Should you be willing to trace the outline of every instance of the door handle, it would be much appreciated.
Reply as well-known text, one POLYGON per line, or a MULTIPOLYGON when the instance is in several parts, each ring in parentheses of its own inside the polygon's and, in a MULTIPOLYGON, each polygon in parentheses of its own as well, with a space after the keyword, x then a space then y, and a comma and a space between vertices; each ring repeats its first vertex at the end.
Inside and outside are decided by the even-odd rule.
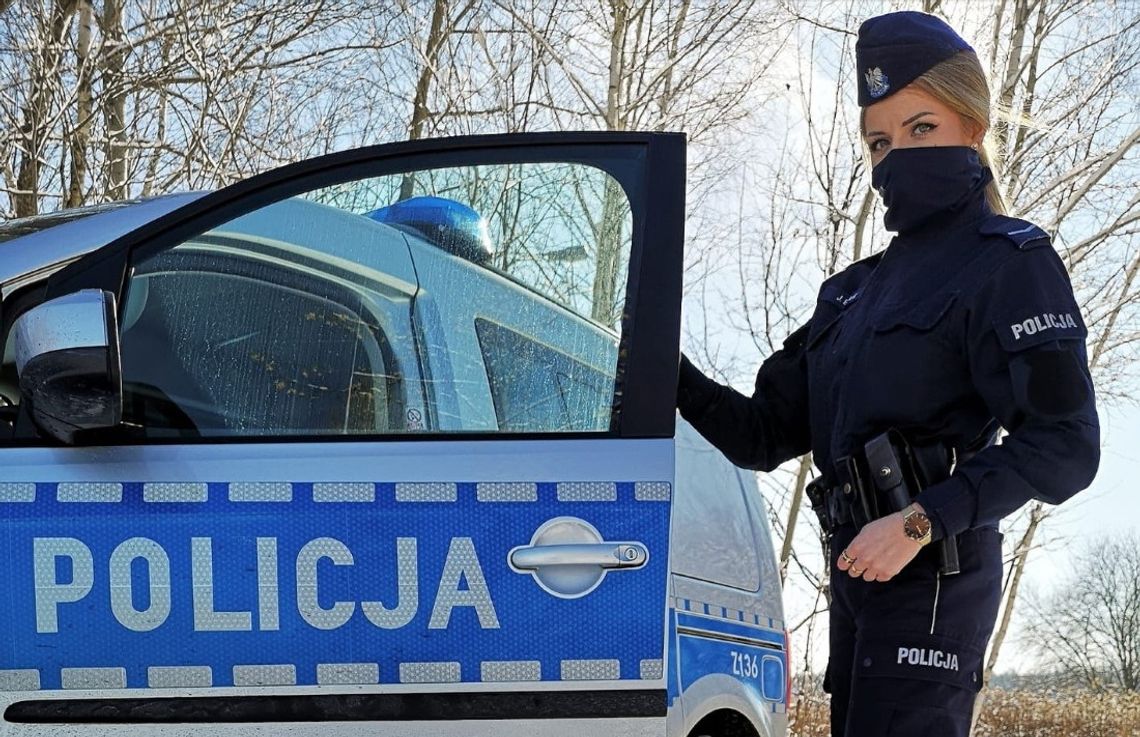
POLYGON ((550 519, 538 528, 528 544, 518 546, 510 550, 507 557, 509 566, 516 572, 530 575, 541 588, 556 597, 567 599, 581 598, 598 587, 608 572, 643 568, 648 561, 649 551, 644 543, 631 541, 606 541, 598 530, 585 520, 576 517, 564 516, 550 519))
POLYGON ((636 568, 644 565, 648 557, 646 549, 638 543, 591 543, 587 544, 561 544, 535 545, 517 548, 511 552, 510 562, 518 570, 531 571, 546 567, 579 565, 598 566, 604 569, 627 568, 636 568))

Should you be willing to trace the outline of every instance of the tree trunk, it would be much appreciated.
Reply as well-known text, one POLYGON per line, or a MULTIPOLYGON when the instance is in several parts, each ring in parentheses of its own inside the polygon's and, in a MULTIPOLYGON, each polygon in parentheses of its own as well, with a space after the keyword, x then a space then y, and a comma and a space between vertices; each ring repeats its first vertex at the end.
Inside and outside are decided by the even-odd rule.
MULTIPOLYGON (((162 153, 161 147, 156 146, 150 154, 142 184, 141 196, 145 197, 153 195, 158 182, 158 169, 162 153)), ((157 128, 154 141, 160 142, 166 140, 167 124, 166 120, 169 103, 169 90, 164 85, 158 92, 157 128)), ((171 35, 165 35, 162 41, 160 57, 162 67, 166 66, 170 60, 172 41, 171 35)))
POLYGON ((812 457, 810 453, 801 456, 796 476, 795 483, 785 528, 785 532, 779 559, 779 569, 782 586, 786 581, 788 564, 790 560, 792 551, 794 534, 806 485, 812 464, 812 457))
POLYGON ((606 130, 624 130, 624 121, 621 113, 623 106, 621 98, 621 84, 625 74, 625 45, 629 22, 627 0, 611 0, 613 23, 610 40, 610 55, 605 116, 606 130))
POLYGON ((875 200, 875 194, 873 189, 868 187, 865 192, 855 224, 854 229, 854 237, 853 260, 858 261, 863 258, 864 243, 866 227, 873 209, 875 200))
POLYGON ((623 271, 621 261, 624 215, 628 209, 624 192, 616 181, 607 177, 604 187, 601 222, 596 238, 596 261, 592 292, 591 317, 599 323, 617 328, 620 316, 618 274, 623 271))
MULTIPOLYGON (((591 317, 605 325, 614 326, 617 319, 616 293, 617 289, 617 274, 620 268, 621 225, 625 199, 620 187, 613 180, 607 180, 605 184, 601 226, 596 236, 596 261, 592 292, 591 317)), ((624 60, 625 41, 628 28, 628 15, 627 0, 612 0, 613 27, 610 38, 610 56, 605 116, 606 130, 620 130, 624 128, 624 122, 621 116, 621 82, 625 75, 624 60)))
POLYGON ((659 119, 656 127, 657 131, 664 131, 673 106, 674 88, 673 70, 680 51, 681 40, 690 6, 690 0, 683 0, 671 30, 669 44, 669 52, 666 62, 667 70, 658 104, 659 110, 659 119))
POLYGON ((13 197, 13 207, 16 218, 37 214, 39 204, 39 182, 43 149, 48 137, 50 124, 48 120, 51 101, 60 81, 59 69, 62 58, 62 48, 75 8, 75 0, 60 0, 53 4, 46 35, 37 60, 37 68, 31 70, 31 80, 27 103, 22 112, 20 133, 19 137, 21 152, 16 182, 16 192, 13 197))
MULTIPOLYGON (((1021 71, 1021 61, 1029 13, 1028 0, 1014 0, 1013 17, 1012 21, 1013 33, 998 96, 998 110, 1013 110, 1012 102, 1021 71)), ((1003 161, 1010 155, 1010 123, 999 119, 994 127, 996 139, 995 150, 1003 161)))
POLYGON ((1038 502, 1031 508, 1030 521, 1016 549, 1008 590, 1006 594, 999 625, 994 635, 983 674, 983 687, 975 702, 971 726, 971 734, 976 727, 985 699, 985 690, 995 667, 1014 612, 1020 583, 1025 569, 1035 534, 1040 524, 1048 515, 1042 503, 1038 502))
MULTIPOLYGON (((1021 102, 1020 114, 1021 120, 1028 120, 1031 116, 1038 79, 1038 65, 1043 44, 1047 18, 1045 2, 1041 2, 1039 8, 1032 46, 1030 62, 1024 80, 1024 91, 1021 102)), ((1015 194, 1013 188, 1020 178, 1023 158, 1021 152, 1025 144, 1028 125, 1019 125, 1009 150, 1007 159, 1010 163, 1008 170, 1004 172, 1007 182, 1007 188, 1009 195, 1015 194)), ((1011 195, 1006 201, 1012 204, 1013 199, 1011 195)))
POLYGON ((105 196, 107 200, 120 200, 128 198, 126 123, 125 119, 126 97, 124 66, 126 58, 126 43, 123 28, 123 9, 121 0, 104 0, 102 22, 105 49, 102 68, 103 91, 102 109, 106 134, 106 145, 105 150, 107 178, 105 196))
POLYGON ((68 189, 64 204, 65 208, 79 207, 84 202, 84 190, 89 169, 88 150, 92 118, 92 86, 93 78, 90 54, 93 19, 93 10, 90 0, 79 0, 78 8, 79 18, 77 33, 76 66, 77 71, 76 122, 71 136, 70 147, 71 153, 68 189))
MULTIPOLYGON (((440 50, 447 35, 443 26, 449 14, 449 0, 435 0, 428 36, 424 51, 423 65, 415 87, 412 115, 409 127, 409 140, 422 139, 429 116, 428 104, 434 75, 437 68, 440 50)), ((414 173, 410 172, 403 177, 399 199, 403 200, 413 196, 415 182, 414 173)))

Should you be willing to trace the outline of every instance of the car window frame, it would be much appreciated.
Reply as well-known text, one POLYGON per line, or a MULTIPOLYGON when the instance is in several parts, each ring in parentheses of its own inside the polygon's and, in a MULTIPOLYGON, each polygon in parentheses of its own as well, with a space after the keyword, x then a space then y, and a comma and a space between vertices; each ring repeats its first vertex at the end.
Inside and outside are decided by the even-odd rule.
MULTIPOLYGON (((17 304, 14 314, 5 315, 5 333, 19 313, 44 301, 90 287, 112 291, 121 300, 129 279, 130 263, 174 246, 240 216, 283 199, 337 183, 425 169, 481 165, 555 162, 576 163, 602 169, 621 184, 632 211, 633 229, 611 413, 617 418, 606 431, 533 433, 472 432, 407 434, 311 435, 134 439, 124 444, 324 442, 545 439, 670 438, 674 435, 676 374, 679 361, 680 311, 684 232, 686 140, 682 133, 579 132, 504 134, 416 140, 355 149, 290 164, 244 180, 195 200, 130 232, 56 272, 17 304), (629 169, 623 173, 603 164, 621 161, 629 169)), ((15 445, 44 445, 23 411, 17 421, 15 445)))

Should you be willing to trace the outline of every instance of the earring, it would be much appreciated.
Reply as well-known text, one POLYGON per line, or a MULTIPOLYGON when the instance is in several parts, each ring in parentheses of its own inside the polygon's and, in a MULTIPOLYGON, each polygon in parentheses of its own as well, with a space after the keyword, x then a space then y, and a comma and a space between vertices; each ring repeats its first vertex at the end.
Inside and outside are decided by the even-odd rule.
POLYGON ((979 150, 978 149, 978 142, 977 144, 976 142, 972 144, 972 149, 975 151, 979 150))

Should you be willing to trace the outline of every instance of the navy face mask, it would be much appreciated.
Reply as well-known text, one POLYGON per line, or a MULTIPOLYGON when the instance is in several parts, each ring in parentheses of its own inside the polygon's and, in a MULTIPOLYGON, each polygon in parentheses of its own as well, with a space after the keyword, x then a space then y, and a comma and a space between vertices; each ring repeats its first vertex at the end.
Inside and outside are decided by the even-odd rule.
POLYGON ((884 224, 887 230, 903 233, 913 230, 939 214, 954 212, 979 198, 992 177, 988 169, 982 166, 977 152, 970 147, 960 146, 895 148, 872 169, 872 186, 881 196, 886 209, 884 224))

